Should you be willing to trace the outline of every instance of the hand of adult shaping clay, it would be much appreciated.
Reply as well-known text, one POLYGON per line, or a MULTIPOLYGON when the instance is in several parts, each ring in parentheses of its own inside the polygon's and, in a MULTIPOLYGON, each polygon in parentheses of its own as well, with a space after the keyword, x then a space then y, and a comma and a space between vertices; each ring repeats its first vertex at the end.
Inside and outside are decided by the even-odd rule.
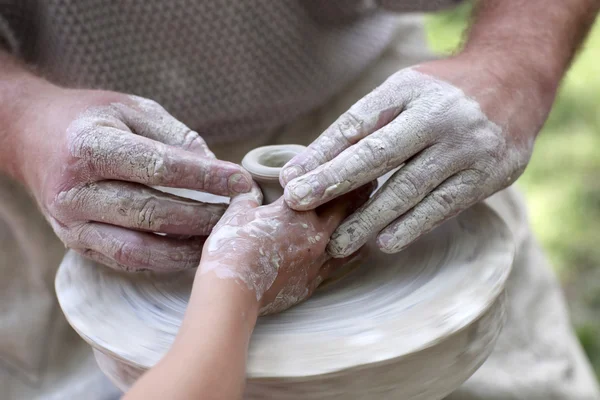
POLYGON ((229 207, 210 235, 205 244, 198 274, 205 274, 211 272, 224 279, 235 279, 255 293, 260 304, 262 314, 272 313, 282 311, 307 298, 331 272, 349 260, 345 259, 330 259, 325 250, 331 234, 342 220, 366 201, 375 185, 368 184, 315 211, 298 212, 290 209, 281 198, 270 205, 261 206, 262 196, 257 186, 252 192, 234 197, 229 207))
POLYGON ((50 85, 41 86, 36 97, 18 123, 19 143, 15 148, 22 149, 16 174, 30 189, 59 238, 69 247, 90 258, 118 269, 131 270, 174 270, 198 266, 204 240, 224 211, 225 205, 205 204, 173 196, 154 189, 149 186, 161 186, 191 189, 226 196, 250 191, 252 184, 251 176, 239 166, 216 159, 199 135, 174 118, 154 101, 113 92, 63 89, 50 85), (167 234, 161 236, 151 232, 167 234))
POLYGON ((510 185, 522 172, 530 157, 534 139, 548 113, 551 103, 522 82, 505 82, 473 60, 458 58, 436 61, 400 71, 354 105, 334 123, 302 153, 286 164, 281 175, 282 186, 286 184, 285 201, 294 210, 309 210, 403 165, 368 202, 343 222, 333 235, 327 251, 334 257, 345 257, 377 234, 377 244, 382 251, 390 253, 398 252, 422 235, 473 204, 510 185))

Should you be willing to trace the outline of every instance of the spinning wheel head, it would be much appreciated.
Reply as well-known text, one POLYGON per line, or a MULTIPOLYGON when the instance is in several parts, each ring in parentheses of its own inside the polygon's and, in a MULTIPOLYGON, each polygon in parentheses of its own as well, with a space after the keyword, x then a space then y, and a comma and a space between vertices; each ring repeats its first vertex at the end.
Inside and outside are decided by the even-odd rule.
MULTIPOLYGON (((475 371, 492 349, 503 322, 503 290, 513 260, 513 246, 509 231, 499 217, 486 205, 479 204, 423 237, 401 253, 393 255, 383 254, 374 247, 352 273, 320 290, 309 300, 281 314, 260 318, 255 330, 249 352, 247 398, 307 399, 316 392, 319 399, 347 399, 380 398, 383 392, 391 398, 422 399, 440 398, 455 389, 475 371)), ((134 274, 119 273, 69 252, 63 261, 56 278, 56 289, 60 304, 71 325, 96 351, 100 366, 121 388, 126 389, 138 375, 155 364, 168 350, 181 323, 191 288, 194 271, 159 276, 148 273, 134 274)))

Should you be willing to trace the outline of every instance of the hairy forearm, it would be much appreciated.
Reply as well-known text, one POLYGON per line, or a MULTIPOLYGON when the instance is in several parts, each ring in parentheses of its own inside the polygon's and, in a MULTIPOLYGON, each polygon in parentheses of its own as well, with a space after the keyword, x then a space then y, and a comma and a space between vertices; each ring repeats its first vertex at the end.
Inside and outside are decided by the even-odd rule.
POLYGON ((26 119, 31 117, 25 112, 32 107, 34 101, 50 84, 33 73, 24 63, 0 49, 0 172, 20 178, 19 159, 23 159, 23 153, 27 151, 22 146, 20 138, 25 133, 23 128, 26 124, 26 119))
MULTIPOLYGON (((594 21, 600 7, 600 0, 572 0, 558 1, 536 0, 479 0, 475 6, 474 19, 463 52, 465 54, 476 54, 480 57, 487 57, 495 66, 496 72, 501 74, 500 70, 510 70, 514 74, 520 74, 526 80, 534 79, 540 90, 553 95, 560 81, 594 21)), ((512 79, 516 86, 522 83, 517 79, 512 79)))
POLYGON ((140 379, 125 398, 130 400, 141 399, 190 399, 231 400, 241 398, 245 381, 245 367, 248 345, 258 314, 258 304, 254 293, 250 291, 242 284, 230 279, 222 279, 211 273, 197 276, 184 321, 177 338, 171 350, 159 364, 140 379))

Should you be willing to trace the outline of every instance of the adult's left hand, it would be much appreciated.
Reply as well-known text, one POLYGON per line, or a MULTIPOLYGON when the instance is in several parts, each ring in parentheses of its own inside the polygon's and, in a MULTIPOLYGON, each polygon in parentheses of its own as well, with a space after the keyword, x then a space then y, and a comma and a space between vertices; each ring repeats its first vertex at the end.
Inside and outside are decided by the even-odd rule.
POLYGON ((344 257, 352 253, 376 234, 379 249, 388 253, 397 252, 444 221, 514 182, 524 169, 531 155, 534 139, 546 118, 554 96, 554 90, 542 90, 541 85, 516 66, 511 70, 495 71, 482 57, 459 56, 435 61, 399 71, 341 115, 330 127, 304 151, 285 165, 280 178, 285 188, 285 201, 294 210, 309 210, 375 179, 402 165, 365 205, 346 219, 334 233, 328 246, 328 252, 335 257, 344 257))

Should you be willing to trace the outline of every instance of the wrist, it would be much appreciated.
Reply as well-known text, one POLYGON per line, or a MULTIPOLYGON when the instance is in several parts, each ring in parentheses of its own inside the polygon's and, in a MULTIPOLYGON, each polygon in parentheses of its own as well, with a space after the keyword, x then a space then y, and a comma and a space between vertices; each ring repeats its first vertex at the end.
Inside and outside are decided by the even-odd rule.
POLYGON ((495 78, 497 84, 512 90, 526 90, 549 107, 553 101, 564 71, 557 65, 552 65, 551 57, 536 56, 536 49, 519 49, 506 44, 506 48, 498 48, 500 45, 490 46, 472 44, 467 46, 458 56, 466 61, 475 68, 481 69, 495 78))
POLYGON ((555 97, 557 82, 550 85, 549 81, 537 79, 526 65, 513 58, 491 53, 487 50, 482 48, 479 54, 474 47, 455 56, 419 65, 417 70, 447 82, 459 88, 469 97, 477 101, 481 109, 487 117, 518 141, 531 146, 548 115, 555 97))
POLYGON ((231 277, 221 277, 213 271, 204 273, 198 268, 183 324, 179 337, 182 341, 189 337, 194 338, 205 329, 209 320, 214 332, 223 331, 229 331, 233 328, 235 332, 246 332, 249 337, 255 326, 258 316, 260 304, 254 291, 250 290, 243 282, 231 277))
POLYGON ((0 78, 0 125, 0 171, 24 183, 25 179, 28 156, 33 152, 31 145, 44 136, 45 132, 35 128, 35 121, 39 120, 43 111, 41 104, 49 102, 49 93, 60 88, 26 71, 15 71, 0 78))
MULTIPOLYGON (((259 255, 251 251, 249 252, 238 249, 236 250, 244 253, 236 253, 230 257, 225 257, 215 256, 206 251, 202 253, 201 260, 196 273, 196 279, 199 283, 198 287, 203 282, 217 279, 221 282, 229 282, 230 290, 238 292, 238 297, 243 297, 248 299, 246 306, 260 310, 263 295, 271 285, 270 280, 265 277, 269 274, 259 273, 260 267, 257 263, 259 255)), ((208 238, 209 241, 214 238, 208 238)), ((204 249, 207 249, 206 243, 204 249)))

